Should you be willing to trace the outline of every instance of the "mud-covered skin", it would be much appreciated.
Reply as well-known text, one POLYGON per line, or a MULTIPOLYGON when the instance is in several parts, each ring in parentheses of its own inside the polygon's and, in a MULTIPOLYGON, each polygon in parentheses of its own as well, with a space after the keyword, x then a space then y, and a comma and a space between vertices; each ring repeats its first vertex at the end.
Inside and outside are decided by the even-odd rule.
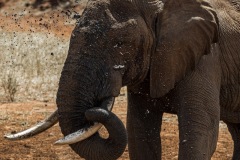
POLYGON ((221 107, 222 107, 230 111, 236 112, 240 112, 240 53, 238 44, 240 43, 240 11, 234 8, 239 7, 240 3, 233 0, 229 0, 229 2, 227 1, 212 1, 214 8, 216 8, 216 12, 218 15, 219 22, 220 28, 219 26, 220 37, 219 41, 221 53, 220 58, 222 74, 221 83, 221 107), (231 10, 223 10, 223 7, 227 5, 231 10))
POLYGON ((219 43, 221 52, 220 53, 221 72, 222 70, 221 81, 220 101, 221 109, 221 119, 226 123, 231 134, 234 142, 234 146, 233 157, 232 159, 236 160, 240 158, 240 124, 240 52, 239 48, 240 40, 240 2, 235 0, 231 0, 219 1, 213 0, 215 1, 211 1, 214 8, 216 8, 216 12, 218 16, 220 28, 219 27, 220 37, 219 43), (229 10, 223 10, 224 6, 229 7, 229 10))
POLYGON ((121 128, 116 127, 119 121, 115 116, 114 121, 98 119, 99 115, 91 115, 91 120, 86 118, 85 114, 90 108, 98 107, 106 98, 118 96, 121 86, 128 86, 128 103, 127 126, 128 139, 130 158, 140 160, 151 159, 156 160, 161 158, 161 140, 160 136, 162 117, 163 112, 178 114, 179 126, 179 160, 192 159, 210 159, 216 148, 220 118, 227 123, 234 142, 234 152, 233 159, 239 159, 240 137, 239 121, 240 97, 240 70, 239 48, 240 40, 240 19, 237 1, 223 0, 166 0, 162 1, 144 0, 90 0, 77 25, 72 33, 68 55, 61 76, 57 98, 57 104, 59 112, 59 119, 61 130, 65 136, 78 130, 92 121, 103 121, 110 131, 110 138, 106 140, 101 139, 97 134, 81 142, 71 145, 75 152, 86 159, 117 159, 123 151, 123 147, 118 149, 118 144, 125 145, 120 142, 125 143, 124 139, 125 131, 121 128))
POLYGON ((151 48, 153 39, 149 33, 149 29, 146 25, 144 19, 140 15, 138 9, 128 0, 121 1, 99 0, 90 0, 88 4, 72 33, 68 55, 61 75, 57 97, 57 103, 59 115, 59 124, 64 135, 67 135, 80 129, 85 125, 94 121, 102 123, 109 131, 109 138, 105 140, 100 137, 98 133, 83 141, 70 145, 75 152, 85 159, 117 159, 124 151, 126 144, 126 131, 121 128, 119 124, 119 119, 115 118, 115 120, 111 119, 104 121, 93 116, 89 120, 85 116, 85 112, 94 107, 98 107, 103 101, 109 97, 117 97, 123 84, 124 85, 138 81, 144 78, 148 70, 149 62, 149 58, 147 54, 151 48), (132 61, 137 58, 143 63, 132 61))

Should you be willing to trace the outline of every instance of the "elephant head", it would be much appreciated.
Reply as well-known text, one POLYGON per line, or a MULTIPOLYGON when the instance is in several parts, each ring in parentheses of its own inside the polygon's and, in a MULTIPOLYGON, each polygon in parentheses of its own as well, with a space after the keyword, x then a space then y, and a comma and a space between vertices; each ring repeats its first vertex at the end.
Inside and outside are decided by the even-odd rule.
MULTIPOLYGON (((143 0, 90 0, 87 6, 72 33, 68 55, 63 68, 59 84, 57 96, 58 117, 60 126, 63 134, 67 137, 57 143, 69 144, 76 153, 87 159, 117 159, 124 151, 127 141, 127 137, 126 132, 122 123, 114 114, 109 111, 113 104, 114 98, 119 94, 121 86, 135 86, 143 81, 146 77, 150 76, 150 94, 154 99, 162 96, 171 90, 176 82, 180 80, 186 74, 197 64, 199 59, 203 54, 207 54, 211 43, 217 40, 217 28, 215 16, 211 8, 207 3, 200 1, 183 0, 179 1, 171 0, 167 1, 163 9, 163 1, 143 0), (103 124, 109 132, 109 139, 102 139, 97 132, 100 125, 94 122, 99 122, 103 124), (183 10, 177 15, 174 11, 178 7, 183 10), (180 40, 179 34, 189 34, 180 40), (179 47, 185 43, 190 43, 184 47, 179 47)), ((48 127, 43 127, 39 132, 44 130, 48 127)), ((21 134, 16 137, 26 137, 21 134)), ((30 132, 26 134, 34 134, 30 132)))
MULTIPOLYGON (((154 37, 154 33, 152 29, 152 24, 147 23, 145 18, 154 18, 153 15, 142 16, 140 10, 137 6, 137 1, 132 2, 127 0, 112 0, 108 1, 89 1, 87 7, 80 18, 76 27, 72 33, 68 56, 64 65, 61 77, 59 84, 59 88, 57 96, 57 102, 59 117, 59 123, 64 135, 70 135, 61 140, 56 143, 74 143, 70 145, 75 152, 87 159, 117 159, 123 152, 126 146, 127 140, 126 131, 118 118, 109 118, 114 114, 101 108, 107 109, 106 105, 115 97, 119 95, 120 89, 122 86, 135 84, 142 81, 148 73, 150 60, 150 54, 153 49, 154 37), (109 139, 102 139, 97 133, 82 141, 77 143, 72 139, 80 140, 82 136, 71 136, 77 134, 81 135, 85 131, 79 130, 92 122, 100 122, 107 128, 109 135, 109 139)), ((88 130, 97 130, 98 128, 96 124, 88 130)), ((157 7, 152 4, 155 11, 153 12, 156 16, 157 7)), ((151 5, 144 1, 145 5, 151 5)), ((142 1, 139 5, 143 5, 142 1)))

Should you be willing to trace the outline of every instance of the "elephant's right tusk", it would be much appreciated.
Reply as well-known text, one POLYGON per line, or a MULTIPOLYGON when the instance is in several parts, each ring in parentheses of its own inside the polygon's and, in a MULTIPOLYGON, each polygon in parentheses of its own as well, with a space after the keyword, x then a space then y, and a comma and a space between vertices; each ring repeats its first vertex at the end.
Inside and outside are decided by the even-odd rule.
POLYGON ((102 126, 102 124, 100 123, 95 122, 94 125, 83 128, 73 133, 68 135, 61 139, 55 142, 54 145, 59 145, 72 144, 83 140, 86 139, 98 131, 102 126))
MULTIPOLYGON (((102 124, 97 122, 93 122, 95 123, 91 126, 88 126, 81 129, 75 132, 70 134, 59 140, 54 143, 56 145, 60 145, 71 144, 79 142, 85 139, 86 139, 91 136, 99 130, 102 126, 102 124)), ((114 97, 110 97, 101 104, 101 108, 107 108, 107 110, 111 111, 113 107, 115 98, 114 97)))
POLYGON ((46 130, 50 128, 58 122, 58 110, 55 111, 55 112, 51 114, 51 115, 41 122, 30 128, 21 132, 14 134, 9 134, 4 136, 4 138, 8 139, 9 140, 19 140, 29 138, 40 133, 45 131, 46 130))

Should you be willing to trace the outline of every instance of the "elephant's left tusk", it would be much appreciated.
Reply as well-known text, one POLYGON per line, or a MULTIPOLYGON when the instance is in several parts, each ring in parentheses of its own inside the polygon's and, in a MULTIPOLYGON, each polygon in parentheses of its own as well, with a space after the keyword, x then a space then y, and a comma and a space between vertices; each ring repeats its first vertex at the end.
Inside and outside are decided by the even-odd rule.
POLYGON ((58 122, 58 110, 57 110, 48 117, 44 120, 32 127, 28 129, 18 133, 14 134, 3 135, 5 136, 3 137, 9 140, 19 140, 29 138, 40 133, 45 131, 46 130, 50 128, 58 122))
MULTIPOLYGON (((54 143, 56 145, 60 145, 71 144, 76 143, 88 138, 89 137, 96 133, 102 126, 102 124, 97 122, 93 122, 95 123, 91 126, 89 126, 82 128, 79 130, 75 132, 70 134, 59 140, 54 143)), ((112 110, 114 103, 115 98, 114 97, 110 97, 101 104, 101 108, 105 108, 105 107, 110 111, 112 110)))

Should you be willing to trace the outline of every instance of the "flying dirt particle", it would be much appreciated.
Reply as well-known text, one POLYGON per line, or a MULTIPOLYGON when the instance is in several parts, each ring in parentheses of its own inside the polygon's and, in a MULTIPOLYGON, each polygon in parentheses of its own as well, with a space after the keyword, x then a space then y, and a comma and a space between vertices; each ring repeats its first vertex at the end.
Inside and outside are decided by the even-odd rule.
POLYGON ((30 3, 25 3, 25 6, 28 7, 30 6, 30 3))
POLYGON ((51 53, 52 56, 54 56, 54 53, 51 53))
POLYGON ((74 14, 73 19, 79 19, 81 16, 78 14, 74 14))
POLYGON ((26 144, 22 145, 26 148, 31 148, 31 146, 26 144))

